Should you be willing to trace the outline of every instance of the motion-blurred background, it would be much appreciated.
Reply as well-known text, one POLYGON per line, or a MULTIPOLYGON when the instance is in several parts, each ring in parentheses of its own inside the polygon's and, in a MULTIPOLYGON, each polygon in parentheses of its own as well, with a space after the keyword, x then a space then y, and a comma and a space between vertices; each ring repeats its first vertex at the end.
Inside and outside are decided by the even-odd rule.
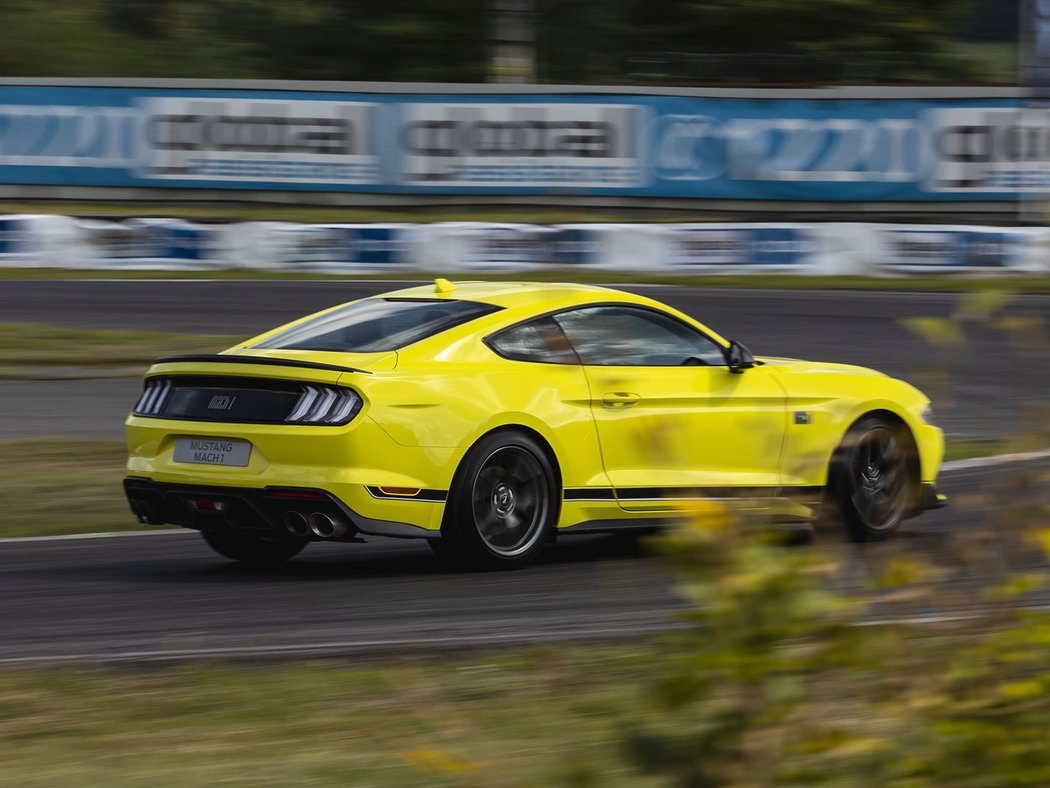
POLYGON ((1050 317, 1050 5, 1040 0, 386 0, 0 0, 0 621, 0 782, 4 785, 272 784, 333 785, 1050 785, 1047 552, 1050 317), (683 529, 650 544, 600 537, 560 540, 526 573, 449 574, 420 545, 386 542, 315 551, 272 574, 222 564, 186 530, 140 534, 122 496, 122 423, 152 357, 218 349, 314 310, 434 275, 590 281, 644 290, 764 354, 870 365, 923 387, 949 440, 942 485, 953 505, 913 521, 889 544, 783 546, 736 524, 714 504, 683 512, 683 529), (126 663, 177 665, 128 672, 126 663))
POLYGON ((844 0, 773 0, 745 3, 693 0, 578 2, 567 0, 394 0, 380 4, 358 0, 301 0, 292 4, 261 0, 57 0, 46 4, 4 1, 4 28, 0 35, 0 71, 4 76, 51 77, 136 77, 425 82, 520 82, 586 85, 697 85, 1016 84, 1026 0, 938 0, 931 2, 844 0))
POLYGON ((1043 4, 1008 0, 873 3, 862 0, 612 3, 493 0, 451 3, 230 0, 101 0, 89 3, 4 3, 0 45, 0 265, 13 267, 180 269, 238 268, 360 273, 565 266, 648 273, 763 272, 833 275, 1050 270, 1042 209, 1050 124, 1040 104, 1050 44, 1043 4))

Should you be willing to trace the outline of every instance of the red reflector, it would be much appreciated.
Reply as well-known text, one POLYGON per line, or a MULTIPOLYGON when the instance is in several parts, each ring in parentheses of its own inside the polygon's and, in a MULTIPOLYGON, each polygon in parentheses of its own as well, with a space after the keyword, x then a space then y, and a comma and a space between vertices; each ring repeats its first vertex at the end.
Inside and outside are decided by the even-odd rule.
POLYGON ((306 492, 280 491, 275 491, 271 493, 275 497, 301 499, 311 499, 315 500, 320 499, 326 499, 325 495, 320 493, 306 492))
POLYGON ((195 508, 200 511, 214 511, 219 510, 215 502, 197 500, 199 501, 195 501, 195 508))
POLYGON ((412 496, 416 495, 420 492, 420 488, 394 487, 379 487, 380 491, 389 495, 395 495, 412 496))

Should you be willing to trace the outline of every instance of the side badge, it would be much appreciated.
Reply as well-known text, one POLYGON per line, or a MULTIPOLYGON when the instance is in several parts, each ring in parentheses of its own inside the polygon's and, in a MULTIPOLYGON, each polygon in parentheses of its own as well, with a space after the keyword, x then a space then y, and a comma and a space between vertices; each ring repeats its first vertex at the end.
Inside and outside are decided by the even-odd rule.
POLYGON ((809 425, 811 422, 811 414, 806 411, 794 411, 794 423, 797 425, 809 425))

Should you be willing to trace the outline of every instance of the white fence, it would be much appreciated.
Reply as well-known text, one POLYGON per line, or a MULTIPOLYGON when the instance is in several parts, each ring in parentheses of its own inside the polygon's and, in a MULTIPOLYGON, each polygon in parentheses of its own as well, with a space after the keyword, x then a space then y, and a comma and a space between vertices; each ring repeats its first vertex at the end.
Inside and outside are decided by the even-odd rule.
POLYGON ((201 270, 229 268, 334 273, 529 271, 543 268, 590 269, 642 273, 782 273, 872 276, 940 272, 947 274, 1005 272, 1050 273, 1050 229, 966 226, 840 223, 593 224, 540 225, 456 222, 427 224, 304 224, 281 222, 198 224, 176 219, 87 220, 55 215, 0 215, 0 267, 22 267, 124 270, 201 270))

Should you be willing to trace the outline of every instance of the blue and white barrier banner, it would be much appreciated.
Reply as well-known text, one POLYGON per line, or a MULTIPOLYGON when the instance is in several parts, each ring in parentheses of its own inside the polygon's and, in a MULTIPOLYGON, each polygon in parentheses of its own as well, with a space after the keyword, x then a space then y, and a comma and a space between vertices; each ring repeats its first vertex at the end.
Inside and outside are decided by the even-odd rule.
POLYGON ((670 258, 671 265, 682 271, 708 271, 749 269, 767 271, 792 271, 808 264, 815 248, 813 227, 795 224, 741 224, 712 226, 700 224, 676 226, 672 231, 673 247, 670 258))
POLYGON ((755 99, 658 96, 366 94, 294 91, 0 86, 0 183, 62 186, 297 190, 423 194, 610 194, 622 196, 732 200, 891 201, 1013 200, 1050 190, 1050 109, 1023 108, 1019 99, 755 99))
POLYGON ((414 233, 413 225, 391 224, 360 225, 348 224, 313 225, 283 222, 248 222, 229 226, 223 236, 224 257, 232 267, 333 273, 352 272, 364 273, 391 270, 404 265, 407 258, 406 245, 410 243, 414 233))
POLYGON ((565 266, 581 266, 628 272, 654 270, 650 261, 659 260, 658 268, 661 272, 708 273, 753 271, 776 272, 820 272, 813 269, 818 242, 818 231, 815 226, 795 224, 601 224, 559 225, 554 241, 553 263, 565 266))
POLYGON ((405 248, 409 267, 415 270, 444 272, 475 271, 508 271, 527 270, 549 265, 553 257, 553 244, 557 234, 555 229, 538 225, 459 222, 416 225, 412 238, 405 248))
POLYGON ((77 220, 74 227, 79 241, 64 252, 69 255, 68 266, 87 268, 121 268, 139 270, 155 270, 213 268, 223 266, 225 258, 220 241, 223 231, 220 226, 195 224, 175 219, 136 219, 123 222, 77 220))
POLYGON ((28 251, 27 221, 19 216, 0 216, 0 259, 21 259, 28 251))
POLYGON ((552 259, 563 264, 577 265, 608 270, 630 272, 643 272, 649 270, 644 261, 651 260, 661 260, 661 270, 668 270, 671 264, 673 225, 647 224, 579 224, 556 226, 557 233, 554 237, 555 252, 552 259))
POLYGON ((902 225, 898 226, 881 226, 878 231, 881 244, 878 267, 888 271, 912 273, 951 272, 1037 271, 1047 270, 1046 231, 1041 229, 958 226, 935 226, 919 227, 902 225))
POLYGON ((634 273, 784 273, 822 275, 885 275, 941 272, 946 274, 1050 272, 1050 229, 844 223, 589 224, 543 225, 457 222, 426 224, 304 224, 288 222, 243 222, 224 225, 200 224, 175 219, 85 220, 62 216, 0 216, 0 266, 105 269, 203 270, 220 268, 344 274, 426 272, 432 273, 521 272, 550 269, 593 269, 634 273))
POLYGON ((0 257, 0 266, 11 267, 76 267, 81 263, 85 245, 76 219, 57 215, 18 215, 0 217, 0 231, 4 235, 0 257))

